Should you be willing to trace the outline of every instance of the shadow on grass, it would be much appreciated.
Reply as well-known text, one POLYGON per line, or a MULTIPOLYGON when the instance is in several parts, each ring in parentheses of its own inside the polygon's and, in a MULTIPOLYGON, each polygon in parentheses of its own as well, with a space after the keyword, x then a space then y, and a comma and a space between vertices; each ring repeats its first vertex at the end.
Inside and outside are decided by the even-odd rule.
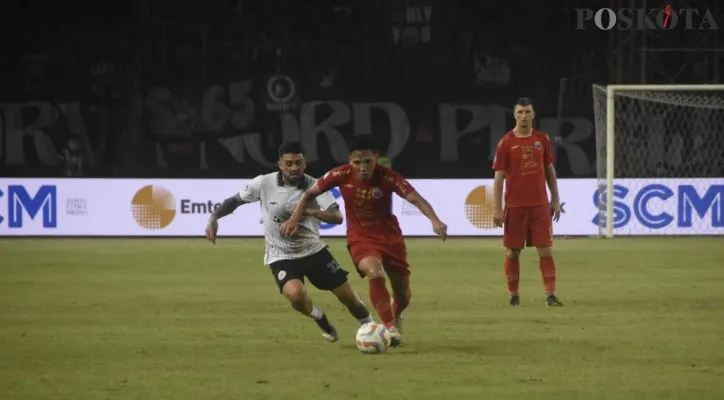
MULTIPOLYGON (((508 339, 472 340, 461 341, 421 342, 408 343, 396 348, 390 348, 385 354, 391 356, 443 355, 448 354, 470 355, 486 357, 517 357, 550 352, 558 352, 561 346, 565 346, 568 351, 586 356, 600 355, 613 349, 613 344, 591 340, 580 340, 545 338, 536 339, 517 337, 508 339)), ((343 349, 356 350, 355 345, 341 345, 343 349)))

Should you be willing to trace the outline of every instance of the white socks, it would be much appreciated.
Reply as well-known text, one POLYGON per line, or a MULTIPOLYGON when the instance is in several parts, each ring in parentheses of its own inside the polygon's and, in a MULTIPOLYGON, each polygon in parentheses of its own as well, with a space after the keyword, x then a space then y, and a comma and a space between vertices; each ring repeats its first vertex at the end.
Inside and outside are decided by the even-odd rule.
POLYGON ((320 320, 324 315, 323 311, 319 309, 315 306, 313 306, 313 308, 309 316, 315 320, 320 320))

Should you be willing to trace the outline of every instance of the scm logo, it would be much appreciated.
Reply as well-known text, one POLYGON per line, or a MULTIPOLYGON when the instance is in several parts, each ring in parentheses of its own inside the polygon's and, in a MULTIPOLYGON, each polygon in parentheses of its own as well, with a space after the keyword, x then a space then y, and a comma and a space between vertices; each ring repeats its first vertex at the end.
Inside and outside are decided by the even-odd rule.
MULTIPOLYGON (((685 228, 692 227, 695 218, 704 219, 709 212, 711 227, 719 228, 724 227, 724 185, 709 185, 701 197, 695 186, 690 184, 669 186, 662 184, 649 184, 634 193, 628 188, 621 185, 614 185, 613 218, 613 228, 622 228, 631 222, 632 215, 644 226, 651 229, 660 229, 668 226, 675 222, 676 226, 685 228), (629 199, 633 194, 633 201, 630 205, 623 200, 629 199), (675 196, 674 202, 668 202, 675 196)), ((603 212, 593 218, 592 223, 605 227, 606 190, 604 186, 593 194, 594 205, 603 212)))
MULTIPOLYGON (((9 185, 7 188, 7 206, 8 214, 7 216, 9 228, 23 228, 25 222, 24 217, 26 214, 31 220, 35 220, 39 213, 42 217, 42 224, 43 228, 57 228, 57 187, 54 185, 44 185, 40 186, 34 195, 31 195, 23 185, 9 185)), ((6 194, 0 189, 0 198, 6 194)), ((6 219, 0 216, 0 224, 6 219)))

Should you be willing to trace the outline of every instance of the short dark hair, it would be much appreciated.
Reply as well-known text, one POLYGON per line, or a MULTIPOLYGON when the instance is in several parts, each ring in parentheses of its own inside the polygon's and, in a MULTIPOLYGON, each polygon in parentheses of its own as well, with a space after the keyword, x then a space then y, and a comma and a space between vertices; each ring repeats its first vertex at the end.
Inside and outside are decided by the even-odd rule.
POLYGON ((373 135, 365 134, 363 135, 355 136, 351 142, 349 146, 349 153, 357 151, 370 151, 377 154, 380 150, 379 146, 372 136, 373 135))
POLYGON ((522 97, 517 99, 514 105, 514 109, 516 105, 517 106, 532 106, 534 109, 535 107, 535 106, 533 102, 530 98, 526 97, 522 97))
POLYGON ((281 158, 286 154, 304 154, 301 145, 297 142, 288 142, 283 144, 279 147, 278 154, 279 158, 281 158))

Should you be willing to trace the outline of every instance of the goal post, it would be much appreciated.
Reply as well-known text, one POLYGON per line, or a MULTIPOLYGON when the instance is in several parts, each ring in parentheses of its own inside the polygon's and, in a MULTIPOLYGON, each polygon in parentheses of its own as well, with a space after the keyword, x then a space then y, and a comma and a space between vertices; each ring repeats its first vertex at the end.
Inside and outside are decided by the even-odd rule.
MULTIPOLYGON (((719 179, 724 186, 724 84, 700 85, 643 85, 593 85, 593 95, 596 141, 596 163, 598 188, 595 200, 599 209, 595 222, 598 226, 599 236, 613 237, 614 233, 636 235, 676 234, 675 229, 665 227, 671 225, 676 217, 662 202, 672 197, 669 187, 707 185, 708 179, 719 179), (629 196, 633 202, 630 206, 617 201, 629 196)), ((701 224, 699 231, 710 234, 720 234, 724 232, 705 226, 701 219, 704 210, 701 202, 691 205, 684 198, 679 209, 685 208, 689 216, 693 212, 700 214, 696 222, 687 217, 677 222, 681 226, 689 226, 693 223, 701 224)), ((715 203, 710 220, 721 220, 718 209, 724 201, 720 196, 708 200, 715 203)), ((706 192, 710 186, 700 188, 706 192)))

